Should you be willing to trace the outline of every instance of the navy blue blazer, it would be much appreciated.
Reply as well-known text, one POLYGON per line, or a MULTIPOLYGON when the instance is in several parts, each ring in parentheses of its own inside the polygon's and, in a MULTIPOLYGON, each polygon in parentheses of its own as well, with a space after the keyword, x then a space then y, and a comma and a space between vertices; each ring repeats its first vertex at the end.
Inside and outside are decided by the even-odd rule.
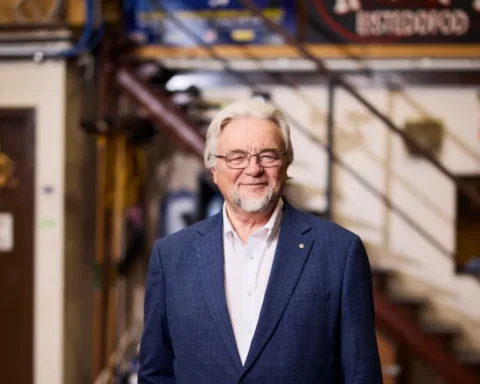
POLYGON ((151 256, 146 288, 144 328, 140 349, 139 384, 315 384, 376 384, 382 382, 381 372, 375 331, 371 271, 364 247, 358 236, 331 222, 300 212, 285 202, 277 247, 270 277, 257 326, 245 364, 241 364, 227 307, 224 285, 223 218, 221 213, 160 240, 155 243, 151 256))

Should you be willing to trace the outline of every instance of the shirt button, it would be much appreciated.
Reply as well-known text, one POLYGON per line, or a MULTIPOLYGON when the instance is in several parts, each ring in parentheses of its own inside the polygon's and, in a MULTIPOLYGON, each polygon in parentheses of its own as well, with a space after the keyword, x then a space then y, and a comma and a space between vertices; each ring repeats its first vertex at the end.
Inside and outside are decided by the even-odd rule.
POLYGON ((249 291, 247 292, 248 296, 252 296, 252 291, 249 291))
POLYGON ((253 260, 254 258, 253 254, 251 254, 248 256, 250 260, 253 260))

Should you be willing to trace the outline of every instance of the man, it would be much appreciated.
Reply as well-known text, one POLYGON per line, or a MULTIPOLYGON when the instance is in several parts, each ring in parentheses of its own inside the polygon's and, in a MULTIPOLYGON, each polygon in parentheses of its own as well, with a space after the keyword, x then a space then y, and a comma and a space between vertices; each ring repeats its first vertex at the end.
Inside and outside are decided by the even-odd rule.
POLYGON ((240 384, 308 384, 321 383, 376 384, 382 382, 375 330, 370 267, 362 242, 356 235, 328 221, 299 212, 281 198, 293 152, 289 127, 280 111, 263 102, 249 101, 231 104, 217 114, 208 129, 204 161, 225 200, 222 212, 208 219, 160 240, 154 245, 149 268, 145 302, 145 328, 141 343, 139 384, 240 384))

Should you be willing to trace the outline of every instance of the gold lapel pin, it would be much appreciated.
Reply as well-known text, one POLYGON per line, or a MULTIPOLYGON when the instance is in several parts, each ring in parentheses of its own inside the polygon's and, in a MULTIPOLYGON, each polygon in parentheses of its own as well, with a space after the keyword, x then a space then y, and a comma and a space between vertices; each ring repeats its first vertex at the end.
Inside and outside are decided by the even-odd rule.
POLYGON ((303 249, 304 248, 304 244, 302 242, 300 245, 299 243, 299 248, 303 249))

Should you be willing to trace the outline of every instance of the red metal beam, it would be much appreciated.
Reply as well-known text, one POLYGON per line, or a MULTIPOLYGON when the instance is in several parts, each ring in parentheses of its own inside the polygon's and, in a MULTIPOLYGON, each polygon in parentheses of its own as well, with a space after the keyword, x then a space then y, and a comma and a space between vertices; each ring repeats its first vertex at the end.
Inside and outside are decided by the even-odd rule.
POLYGON ((205 143, 205 137, 195 125, 185 115, 180 112, 175 104, 165 95, 157 90, 152 89, 152 87, 135 74, 133 70, 127 67, 119 67, 115 73, 115 80, 132 99, 139 105, 145 108, 153 121, 159 128, 164 129, 181 144, 184 145, 202 160, 205 143))

